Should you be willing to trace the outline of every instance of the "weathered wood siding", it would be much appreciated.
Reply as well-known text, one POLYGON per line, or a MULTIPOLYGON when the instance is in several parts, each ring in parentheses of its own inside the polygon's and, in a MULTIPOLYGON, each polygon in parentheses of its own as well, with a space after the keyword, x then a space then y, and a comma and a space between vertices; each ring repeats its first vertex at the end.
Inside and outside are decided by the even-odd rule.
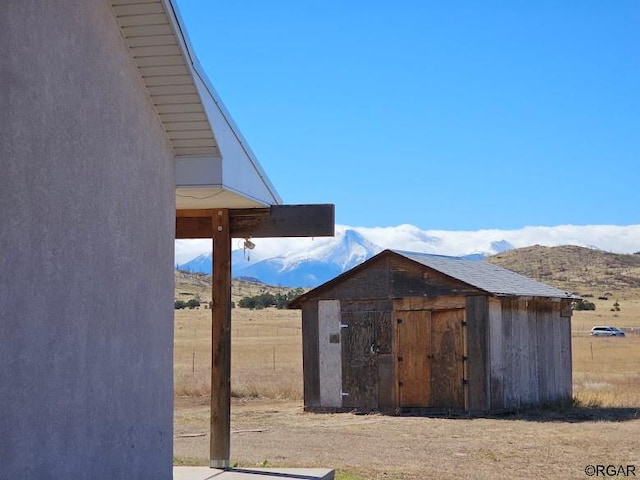
POLYGON ((477 294, 478 290, 475 288, 420 265, 402 258, 394 257, 389 257, 389 272, 390 290, 387 294, 392 298, 414 297, 428 295, 429 297, 458 295, 477 294))
POLYGON ((303 385, 304 403, 305 409, 315 407, 320 407, 319 354, 318 325, 318 302, 306 302, 302 307, 302 329, 303 361, 303 385))
POLYGON ((490 345, 489 364, 491 409, 509 409, 549 402, 568 400, 571 396, 571 347, 570 318, 561 316, 562 302, 542 299, 489 299, 489 339, 490 345))
POLYGON ((488 298, 489 324, 488 344, 489 348, 489 387, 490 409, 503 409, 505 406, 504 385, 505 375, 505 367, 503 341, 502 326, 502 308, 500 300, 492 297, 488 298))
POLYGON ((366 269, 359 270, 346 277, 331 288, 319 291, 317 296, 312 299, 328 299, 347 300, 351 301, 369 299, 384 299, 389 298, 390 294, 389 279, 390 274, 389 269, 389 262, 388 258, 381 258, 376 261, 371 262, 366 269))
POLYGON ((488 379, 489 358, 487 345, 488 339, 489 307, 488 298, 484 296, 471 296, 466 298, 466 340, 467 370, 466 374, 467 380, 467 410, 488 410, 490 406, 488 379))
POLYGON ((364 300, 360 301, 341 301, 342 343, 342 390, 344 394, 342 405, 349 408, 358 408, 364 410, 374 410, 380 408, 389 408, 393 406, 393 366, 391 361, 392 343, 390 301, 386 300, 364 300))

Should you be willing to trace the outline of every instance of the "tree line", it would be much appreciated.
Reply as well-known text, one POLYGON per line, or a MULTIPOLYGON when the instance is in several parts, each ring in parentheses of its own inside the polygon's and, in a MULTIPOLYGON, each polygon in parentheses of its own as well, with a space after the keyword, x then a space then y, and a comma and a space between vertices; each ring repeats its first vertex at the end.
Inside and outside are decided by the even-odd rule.
POLYGON ((304 289, 298 288, 285 293, 287 294, 278 293, 274 294, 268 293, 264 293, 254 296, 243 297, 238 303, 239 308, 259 309, 271 307, 274 307, 278 309, 283 309, 286 305, 289 302, 300 295, 304 293, 304 289))

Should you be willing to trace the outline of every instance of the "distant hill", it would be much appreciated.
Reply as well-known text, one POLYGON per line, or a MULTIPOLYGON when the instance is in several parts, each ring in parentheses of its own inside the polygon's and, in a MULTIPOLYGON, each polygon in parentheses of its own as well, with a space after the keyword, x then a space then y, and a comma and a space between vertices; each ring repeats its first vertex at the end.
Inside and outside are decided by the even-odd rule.
MULTIPOLYGON (((212 279, 211 275, 200 273, 193 273, 176 270, 174 274, 175 288, 175 299, 187 301, 197 296, 204 302, 211 301, 212 283, 212 279)), ((232 280, 232 301, 237 303, 241 298, 254 296, 264 293, 270 293, 274 294, 279 293, 286 294, 293 288, 272 286, 253 279, 248 278, 240 279, 236 278, 232 280)))
MULTIPOLYGON (((515 249, 488 257, 487 261, 564 290, 584 295, 598 297, 607 294, 619 298, 640 298, 640 254, 616 254, 578 246, 566 246, 546 247, 537 245, 529 247, 515 249)), ((198 294, 203 301, 211 300, 211 275, 175 271, 175 299, 188 300, 198 294)), ((242 297, 258 295, 265 292, 285 294, 293 288, 269 285, 261 282, 254 277, 233 278, 232 285, 232 300, 238 302, 242 297)))
POLYGON ((529 247, 515 249, 487 257, 487 261, 556 287, 583 295, 603 296, 608 293, 614 296, 640 298, 640 254, 618 254, 577 246, 564 246, 546 247, 537 245, 529 247))

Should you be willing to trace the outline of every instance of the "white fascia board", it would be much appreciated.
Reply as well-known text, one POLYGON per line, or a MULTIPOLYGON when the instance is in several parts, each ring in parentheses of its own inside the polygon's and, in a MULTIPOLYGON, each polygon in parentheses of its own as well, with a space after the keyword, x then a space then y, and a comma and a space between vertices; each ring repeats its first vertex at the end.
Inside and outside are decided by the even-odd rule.
POLYGON ((233 126, 221 103, 211 86, 206 84, 206 78, 198 75, 195 79, 195 83, 200 95, 208 119, 213 129, 218 145, 222 159, 222 175, 223 185, 235 191, 244 193, 253 198, 259 198, 267 205, 281 204, 282 202, 278 194, 246 143, 233 126))
POLYGON ((244 195, 253 200, 266 206, 278 204, 282 204, 282 200, 237 127, 199 64, 192 46, 177 8, 172 0, 163 0, 168 15, 202 102, 222 158, 222 186, 239 195, 244 195))

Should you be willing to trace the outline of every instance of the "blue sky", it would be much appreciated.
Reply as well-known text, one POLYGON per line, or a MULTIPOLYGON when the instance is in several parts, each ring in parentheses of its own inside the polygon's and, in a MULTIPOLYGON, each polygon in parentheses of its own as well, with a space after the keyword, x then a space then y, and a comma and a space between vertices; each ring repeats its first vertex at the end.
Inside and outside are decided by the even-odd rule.
POLYGON ((285 203, 335 203, 338 224, 367 227, 412 224, 424 229, 469 230, 485 228, 514 229, 529 225, 629 225, 639 223, 640 145, 640 11, 639 1, 455 1, 273 0, 178 0, 179 9, 202 66, 285 203))

